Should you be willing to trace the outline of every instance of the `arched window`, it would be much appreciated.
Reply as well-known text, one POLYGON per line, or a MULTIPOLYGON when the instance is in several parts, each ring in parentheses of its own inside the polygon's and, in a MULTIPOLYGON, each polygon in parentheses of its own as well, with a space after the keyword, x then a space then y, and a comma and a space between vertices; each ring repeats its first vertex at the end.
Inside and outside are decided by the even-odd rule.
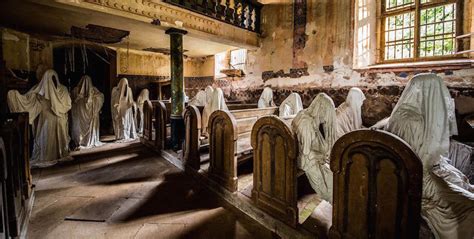
POLYGON ((442 59, 447 58, 454 57, 458 49, 456 36, 462 32, 462 0, 381 0, 380 23, 379 47, 380 51, 379 57, 379 61, 384 62, 442 59))

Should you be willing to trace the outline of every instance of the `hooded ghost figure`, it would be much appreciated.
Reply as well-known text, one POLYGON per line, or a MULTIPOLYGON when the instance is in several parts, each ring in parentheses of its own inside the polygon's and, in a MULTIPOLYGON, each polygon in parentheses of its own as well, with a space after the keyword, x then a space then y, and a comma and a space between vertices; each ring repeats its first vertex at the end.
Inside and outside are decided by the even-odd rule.
POLYGON ((197 106, 204 106, 211 100, 214 89, 213 90, 212 86, 207 86, 205 90, 203 90, 199 91, 196 95, 189 103, 190 105, 197 106))
POLYGON ((128 81, 126 78, 122 78, 119 82, 117 86, 112 89, 111 106, 112 116, 113 120, 113 124, 115 135, 117 140, 128 140, 137 138, 136 127, 135 122, 134 109, 135 103, 133 99, 133 95, 131 89, 128 85, 128 81))
POLYGON ((140 93, 137 99, 137 103, 138 113, 139 120, 137 120, 138 124, 138 131, 141 135, 143 132, 144 116, 143 107, 145 102, 150 100, 149 97, 149 93, 148 89, 143 89, 140 93))
POLYGON ((361 109, 363 103, 366 98, 363 92, 358 88, 355 87, 350 89, 346 99, 336 110, 337 124, 337 130, 338 138, 345 134, 350 132, 356 130, 363 128, 362 122, 362 118, 361 109))
POLYGON ((103 145, 100 141, 99 132, 100 127, 99 114, 104 101, 104 95, 95 87, 93 85, 90 77, 86 75, 81 78, 81 79, 78 85, 72 91, 73 104, 71 112, 72 114, 72 137, 77 146, 86 148, 99 146, 103 145))
POLYGON ((68 156, 69 152, 69 144, 70 138, 68 132, 68 116, 67 112, 71 109, 71 100, 67 88, 59 82, 58 74, 53 70, 47 70, 44 74, 41 81, 25 94, 21 95, 17 90, 12 90, 8 92, 8 103, 9 107, 12 112, 29 112, 29 122, 33 127, 34 140, 33 153, 31 158, 33 167, 43 167, 53 165, 59 160, 68 156))
POLYGON ((409 144, 421 159, 423 168, 422 216, 428 224, 436 238, 474 238, 474 188, 460 171, 448 163, 449 137, 457 132, 454 111, 454 103, 442 79, 434 74, 421 74, 416 76, 408 83, 392 113, 387 126, 387 130, 399 136, 409 144))
POLYGON ((271 88, 267 87, 265 87, 259 99, 258 104, 258 108, 263 108, 272 107, 276 106, 273 100, 273 93, 271 88))
POLYGON ((303 109, 302 101, 300 95, 297 93, 291 93, 282 103, 279 108, 279 116, 281 117, 285 117, 295 115, 303 109))
POLYGON ((207 134, 207 130, 209 118, 212 113, 217 110, 228 110, 225 100, 223 92, 220 88, 216 88, 213 92, 211 100, 207 103, 203 110, 202 119, 202 127, 201 125, 202 130, 202 134, 206 135, 207 134))
POLYGON ((329 165, 329 158, 332 147, 337 139, 336 128, 336 116, 334 103, 330 97, 324 93, 320 93, 315 98, 309 107, 299 112, 292 122, 292 128, 297 135, 299 146, 298 166, 306 173, 312 187, 322 199, 332 203, 332 185, 333 177, 329 165))

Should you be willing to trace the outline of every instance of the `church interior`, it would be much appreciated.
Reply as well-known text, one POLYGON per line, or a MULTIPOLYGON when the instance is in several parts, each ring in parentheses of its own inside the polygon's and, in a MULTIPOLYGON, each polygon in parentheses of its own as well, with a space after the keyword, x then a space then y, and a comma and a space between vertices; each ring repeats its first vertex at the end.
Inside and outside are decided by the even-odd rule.
POLYGON ((3 0, 0 6, 0 238, 272 238, 381 238, 474 239, 474 55, 474 0, 3 0))

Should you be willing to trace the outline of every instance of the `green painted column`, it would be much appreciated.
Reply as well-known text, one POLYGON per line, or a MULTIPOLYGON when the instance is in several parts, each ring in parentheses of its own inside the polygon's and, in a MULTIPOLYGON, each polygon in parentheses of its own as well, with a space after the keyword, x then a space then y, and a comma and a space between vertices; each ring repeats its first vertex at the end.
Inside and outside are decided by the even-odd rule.
POLYGON ((181 149, 184 136, 184 120, 182 116, 185 107, 184 86, 183 42, 183 35, 187 34, 187 31, 175 28, 171 28, 166 31, 166 34, 170 35, 170 50, 171 82, 171 113, 170 117, 171 129, 171 145, 174 150, 178 150, 181 149))

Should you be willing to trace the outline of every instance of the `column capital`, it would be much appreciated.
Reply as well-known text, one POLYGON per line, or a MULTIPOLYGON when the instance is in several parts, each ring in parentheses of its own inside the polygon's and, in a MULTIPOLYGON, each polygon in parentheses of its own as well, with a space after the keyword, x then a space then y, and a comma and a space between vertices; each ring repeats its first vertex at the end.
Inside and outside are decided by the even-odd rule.
POLYGON ((186 35, 188 32, 185 30, 180 29, 176 28, 170 28, 166 30, 165 33, 169 35, 179 34, 180 35, 186 35))

